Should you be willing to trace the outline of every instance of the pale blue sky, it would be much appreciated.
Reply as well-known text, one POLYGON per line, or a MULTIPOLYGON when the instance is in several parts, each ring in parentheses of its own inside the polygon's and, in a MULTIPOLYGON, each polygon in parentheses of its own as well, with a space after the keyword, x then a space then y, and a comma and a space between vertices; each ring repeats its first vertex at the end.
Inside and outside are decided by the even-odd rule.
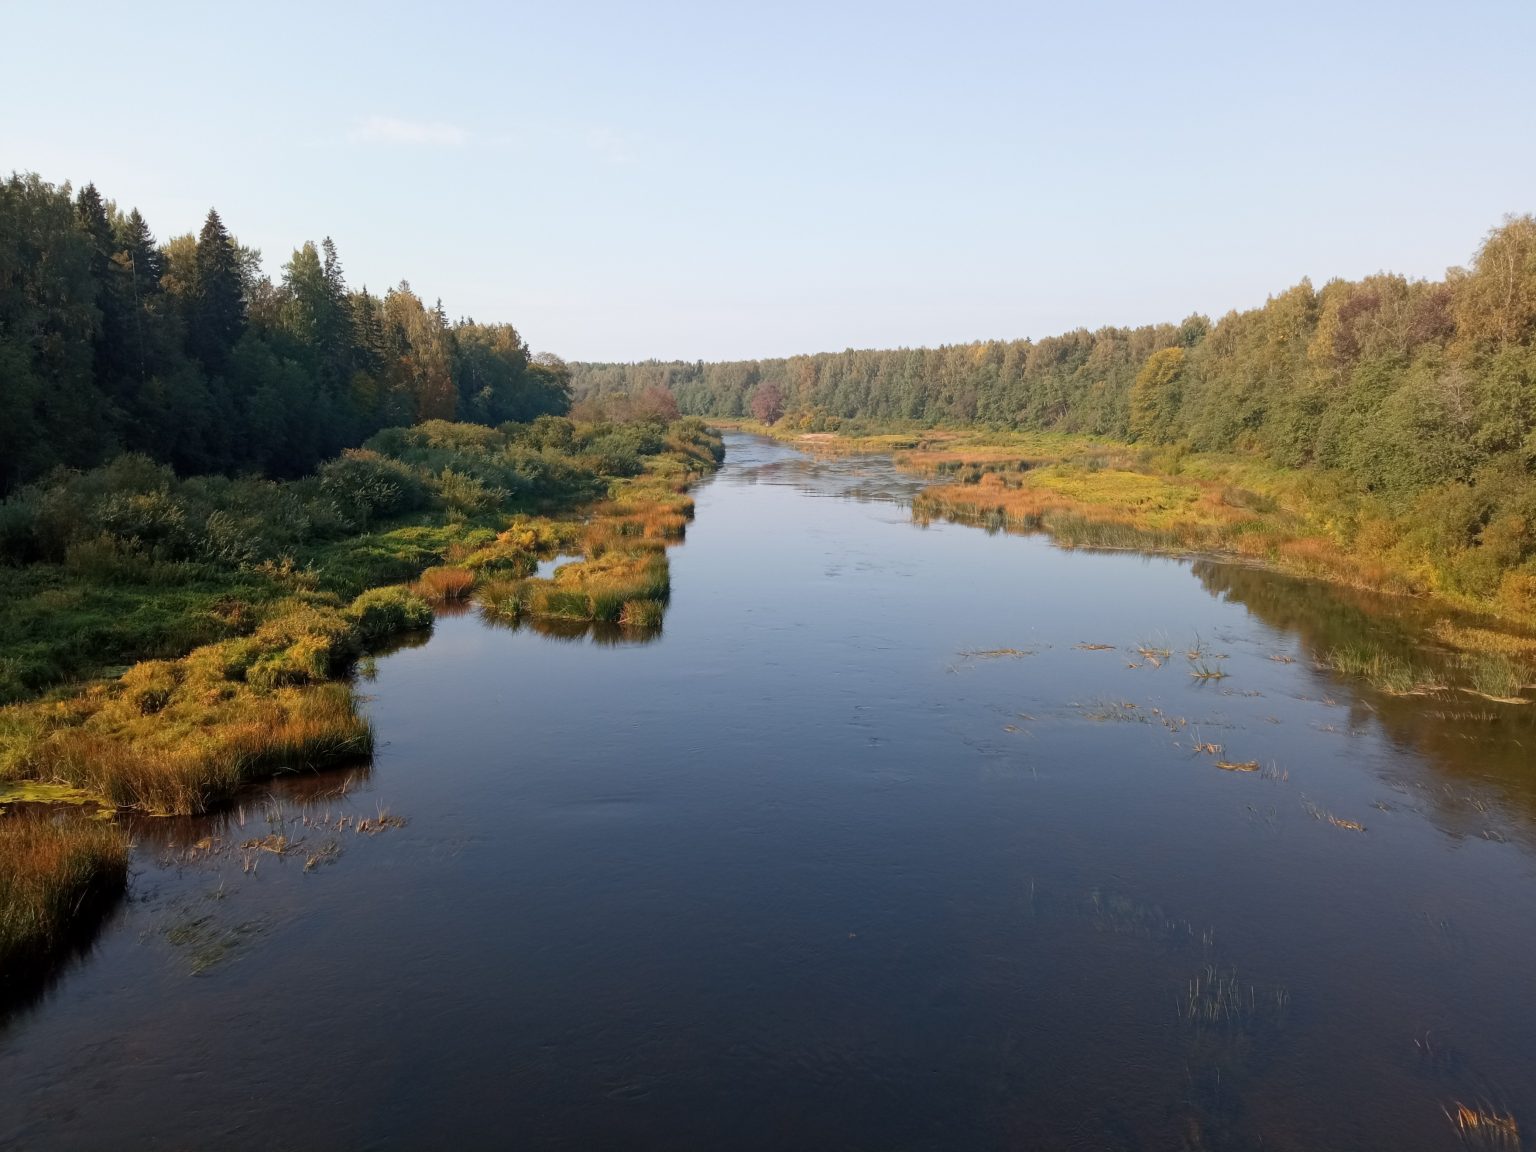
POLYGON ((1536 2, 1153 3, 535 4, 113 4, 0 2, 6 97, 0 105, 0 166, 83 184, 143 211, 160 238, 195 229, 211 204, 275 274, 298 242, 332 235, 352 283, 380 290, 403 277, 453 315, 514 322, 534 347, 577 359, 725 358, 1045 335, 1082 325, 1135 324, 1253 305, 1307 274, 1317 281, 1387 269, 1427 277, 1466 261, 1503 213, 1536 211, 1536 2))

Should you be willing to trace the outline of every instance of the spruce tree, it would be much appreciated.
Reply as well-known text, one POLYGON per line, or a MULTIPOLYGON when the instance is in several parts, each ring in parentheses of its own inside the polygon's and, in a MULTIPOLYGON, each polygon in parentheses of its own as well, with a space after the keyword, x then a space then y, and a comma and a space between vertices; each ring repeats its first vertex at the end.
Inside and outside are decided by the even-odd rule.
POLYGON ((158 247, 151 231, 136 207, 121 221, 116 241, 116 247, 128 270, 135 298, 142 302, 146 297, 157 295, 161 290, 160 278, 163 273, 163 265, 158 247))
POLYGON ((78 193, 75 203, 76 216, 80 226, 90 240, 91 248, 90 262, 92 274, 100 285, 105 283, 114 250, 114 239, 105 204, 93 183, 88 183, 78 193))
POLYGON ((325 304, 321 316, 320 336, 322 351, 321 367, 328 383, 338 395, 348 382, 356 362, 350 301, 337 249, 329 236, 322 240, 323 263, 322 267, 325 290, 325 304))
POLYGON ((89 245, 89 266, 95 294, 93 298, 102 318, 93 345, 94 373, 97 385, 116 392, 113 383, 131 375, 133 314, 131 286, 122 275, 122 268, 114 261, 117 245, 107 206, 92 183, 88 183, 78 193, 75 204, 77 222, 89 245))
POLYGON ((196 282, 191 335, 192 351, 211 372, 222 373, 227 367, 231 350, 245 329, 246 315, 237 249, 216 210, 210 209, 196 244, 196 282))

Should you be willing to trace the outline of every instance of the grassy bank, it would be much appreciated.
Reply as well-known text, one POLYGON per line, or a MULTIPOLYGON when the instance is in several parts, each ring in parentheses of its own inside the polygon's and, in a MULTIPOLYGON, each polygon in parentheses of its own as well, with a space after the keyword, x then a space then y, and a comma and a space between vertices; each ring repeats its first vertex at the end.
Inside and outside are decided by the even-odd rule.
MULTIPOLYGON (((303 482, 181 480, 133 458, 26 490, 0 508, 10 566, 0 573, 14 597, 0 621, 8 665, 0 686, 13 701, 0 709, 0 787, 29 781, 64 786, 117 808, 168 814, 203 813, 263 776, 335 766, 371 754, 374 736, 349 683, 353 662, 401 633, 431 625, 434 604, 478 598, 496 614, 604 619, 637 631, 659 627, 670 588, 664 545, 681 538, 693 505, 686 486, 720 459, 719 442, 695 422, 637 427, 585 426, 549 417, 532 425, 495 428, 437 423, 386 432, 303 482), (541 558, 578 551, 583 557, 546 580, 533 577, 541 558)), ((71 905, 44 895, 73 892, 79 870, 109 880, 116 856, 87 824, 28 820, 19 812, 0 815, 0 873, 34 878, 0 889, 0 921, 17 941, 45 941, 71 905)))
MULTIPOLYGON (((1536 626, 1536 573, 1499 563, 1494 532, 1484 532, 1490 546, 1453 546, 1448 524, 1461 510, 1425 507, 1395 514, 1328 472, 1282 470, 1252 457, 1156 449, 1063 434, 969 430, 932 430, 851 436, 806 433, 733 421, 728 426, 769 435, 813 452, 890 454, 898 467, 934 479, 913 503, 917 519, 943 518, 1002 529, 1043 532, 1061 546, 1229 556, 1288 573, 1388 594, 1422 598, 1451 612, 1487 617, 1487 628, 1446 620, 1435 631, 1434 640, 1446 647, 1497 658, 1467 661, 1467 674, 1486 694, 1512 698, 1536 681, 1536 643, 1523 633, 1536 626)), ((1409 677, 1402 669, 1376 669, 1374 678, 1397 684, 1409 677)))

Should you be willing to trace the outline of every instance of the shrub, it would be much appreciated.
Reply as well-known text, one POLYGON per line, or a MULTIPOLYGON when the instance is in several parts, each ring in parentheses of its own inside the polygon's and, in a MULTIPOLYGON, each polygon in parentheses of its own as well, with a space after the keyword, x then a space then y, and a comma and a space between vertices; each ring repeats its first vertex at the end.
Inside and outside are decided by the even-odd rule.
POLYGON ((317 473, 321 489, 334 500, 343 511, 361 527, 365 527, 376 518, 396 515, 425 506, 426 488, 415 471, 400 461, 367 449, 345 451, 342 456, 321 466, 317 473))
POLYGON ((509 494, 506 489, 490 486, 475 476, 444 468, 436 477, 435 483, 439 497, 445 507, 452 511, 470 515, 485 512, 504 504, 509 494))

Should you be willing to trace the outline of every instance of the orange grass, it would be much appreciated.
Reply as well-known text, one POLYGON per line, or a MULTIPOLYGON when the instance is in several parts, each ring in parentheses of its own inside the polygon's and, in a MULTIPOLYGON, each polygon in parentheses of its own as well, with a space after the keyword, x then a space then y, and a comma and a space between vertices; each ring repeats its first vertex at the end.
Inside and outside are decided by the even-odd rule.
POLYGON ((0 815, 0 976, 26 961, 38 959, 59 945, 70 920, 92 898, 109 897, 122 889, 127 871, 128 841, 122 830, 114 825, 76 815, 60 818, 27 812, 0 815))
POLYGON ((414 586, 414 590, 424 599, 435 603, 458 602, 467 599, 474 586, 476 578, 475 573, 465 568, 445 566, 437 566, 424 570, 414 586))

